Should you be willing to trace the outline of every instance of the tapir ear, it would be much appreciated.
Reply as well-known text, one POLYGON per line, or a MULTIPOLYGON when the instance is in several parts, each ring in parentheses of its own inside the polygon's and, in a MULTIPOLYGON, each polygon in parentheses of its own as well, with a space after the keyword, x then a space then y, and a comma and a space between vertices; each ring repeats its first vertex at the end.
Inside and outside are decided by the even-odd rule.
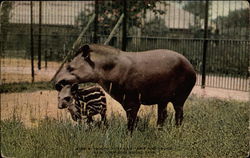
POLYGON ((84 53, 81 55, 85 58, 88 58, 90 53, 90 49, 89 45, 85 45, 80 48, 82 53, 84 53))
POLYGON ((81 53, 82 51, 82 58, 83 56, 84 60, 88 62, 93 69, 95 65, 94 63, 90 58, 90 53, 91 51, 89 45, 85 45, 81 47, 78 52, 80 52, 81 53))

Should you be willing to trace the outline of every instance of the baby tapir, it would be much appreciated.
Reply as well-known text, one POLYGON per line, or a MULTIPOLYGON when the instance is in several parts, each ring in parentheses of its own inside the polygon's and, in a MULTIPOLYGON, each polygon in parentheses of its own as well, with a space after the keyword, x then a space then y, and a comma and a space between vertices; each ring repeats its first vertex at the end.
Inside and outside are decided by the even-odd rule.
POLYGON ((81 120, 85 117, 87 118, 87 123, 89 123, 93 122, 93 116, 99 114, 101 115, 101 120, 105 125, 106 121, 106 99, 105 94, 101 88, 102 87, 100 87, 96 85, 87 87, 88 88, 79 88, 78 84, 74 84, 72 85, 57 85, 56 88, 58 91, 58 107, 59 109, 68 108, 72 118, 74 121, 81 120))

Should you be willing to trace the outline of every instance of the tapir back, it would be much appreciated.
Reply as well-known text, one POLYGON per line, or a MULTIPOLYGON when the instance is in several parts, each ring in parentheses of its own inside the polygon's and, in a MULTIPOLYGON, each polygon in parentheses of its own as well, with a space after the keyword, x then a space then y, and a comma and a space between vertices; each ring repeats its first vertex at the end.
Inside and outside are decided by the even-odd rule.
POLYGON ((160 50, 154 50, 142 52, 134 53, 127 53, 126 56, 128 56, 132 62, 131 67, 128 74, 125 78, 126 78, 126 82, 124 84, 127 89, 136 90, 141 94, 141 99, 142 103, 147 104, 153 104, 157 103, 161 99, 170 100, 174 97, 182 94, 177 93, 187 93, 187 97, 194 85, 196 80, 196 75, 193 67, 187 59, 183 56, 173 51, 167 50, 160 50), (183 89, 182 92, 178 89, 183 89))

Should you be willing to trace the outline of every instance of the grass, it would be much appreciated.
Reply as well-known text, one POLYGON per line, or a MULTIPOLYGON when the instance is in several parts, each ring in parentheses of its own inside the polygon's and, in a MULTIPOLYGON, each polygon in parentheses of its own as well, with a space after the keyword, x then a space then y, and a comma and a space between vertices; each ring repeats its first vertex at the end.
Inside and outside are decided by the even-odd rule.
POLYGON ((21 83, 8 83, 0 85, 0 93, 5 93, 22 92, 32 92, 38 90, 50 90, 54 89, 54 87, 52 83, 50 82, 36 82, 32 83, 28 82, 25 82, 21 83))
POLYGON ((102 157, 180 157, 243 157, 247 157, 249 150, 249 131, 248 127, 250 110, 247 102, 227 101, 215 99, 203 99, 195 97, 190 97, 185 106, 185 118, 182 126, 176 129, 172 117, 174 113, 170 113, 163 130, 159 130, 153 125, 149 124, 150 113, 142 118, 132 136, 127 135, 125 119, 114 114, 109 120, 109 126, 106 128, 99 128, 95 126, 89 129, 85 126, 73 125, 70 120, 57 120, 48 118, 41 120, 36 128, 27 128, 14 114, 12 119, 5 120, 1 120, 1 150, 6 156, 23 157, 102 157))

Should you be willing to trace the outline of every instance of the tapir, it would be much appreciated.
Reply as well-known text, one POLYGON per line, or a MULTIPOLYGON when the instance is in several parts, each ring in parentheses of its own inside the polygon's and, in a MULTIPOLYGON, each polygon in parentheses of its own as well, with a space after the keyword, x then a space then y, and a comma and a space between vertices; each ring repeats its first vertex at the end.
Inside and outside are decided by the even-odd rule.
POLYGON ((157 126, 162 127, 167 116, 167 105, 170 101, 173 105, 175 110, 175 121, 177 126, 181 125, 183 118, 183 108, 184 104, 196 82, 196 74, 194 69, 190 62, 182 55, 172 50, 158 49, 139 52, 127 52, 108 46, 96 44, 90 44, 81 46, 72 60, 64 66, 64 67, 58 74, 55 79, 55 85, 63 84, 64 85, 70 84, 91 82, 98 83, 108 93, 123 106, 126 113, 128 124, 128 130, 132 132, 133 130, 139 108, 141 104, 146 105, 158 104, 158 110, 157 126))

